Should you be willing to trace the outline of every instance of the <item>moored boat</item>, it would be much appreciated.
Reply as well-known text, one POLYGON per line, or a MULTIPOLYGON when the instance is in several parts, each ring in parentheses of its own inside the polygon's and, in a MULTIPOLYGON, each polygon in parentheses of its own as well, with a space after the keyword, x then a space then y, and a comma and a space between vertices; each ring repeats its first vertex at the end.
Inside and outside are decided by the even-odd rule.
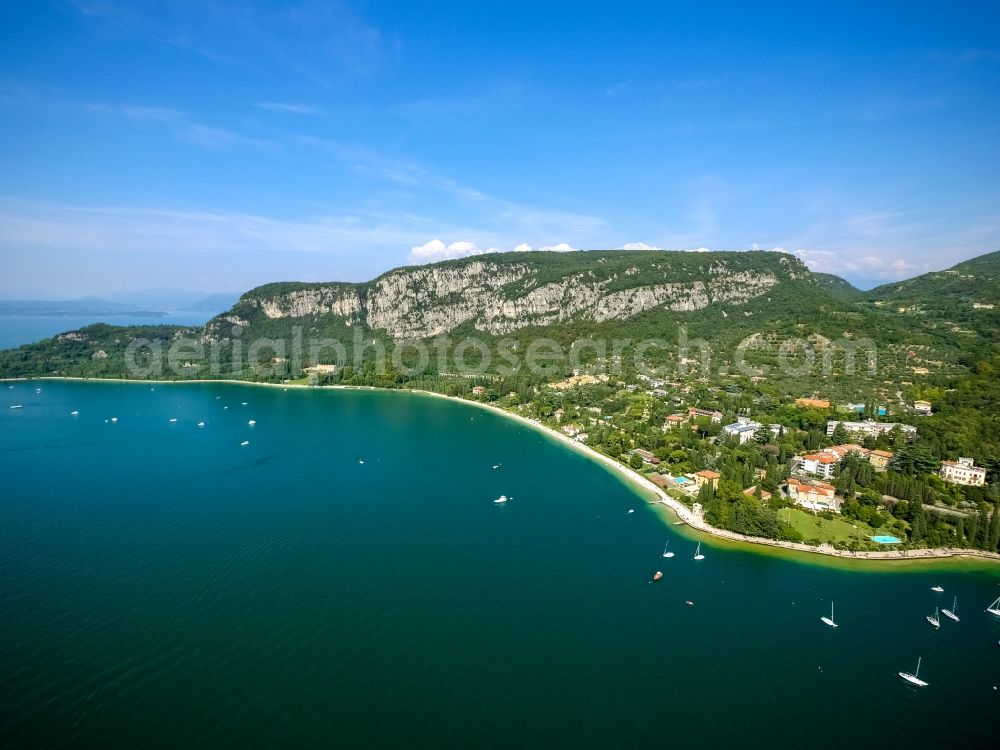
POLYGON ((957 613, 957 597, 955 597, 953 601, 953 605, 951 609, 942 609, 940 614, 943 614, 954 621, 959 623, 959 617, 957 613))
POLYGON ((918 664, 915 673, 911 674, 907 672, 898 672, 899 676, 908 682, 917 686, 923 687, 929 685, 926 681, 919 679, 919 670, 921 665, 922 657, 918 657, 918 664))
POLYGON ((821 621, 825 624, 829 626, 834 628, 838 627, 837 623, 833 620, 834 614, 834 605, 831 601, 831 611, 829 617, 821 617, 821 621))
POLYGON ((934 616, 928 615, 926 618, 931 625, 936 628, 940 628, 940 620, 938 608, 936 608, 934 616))

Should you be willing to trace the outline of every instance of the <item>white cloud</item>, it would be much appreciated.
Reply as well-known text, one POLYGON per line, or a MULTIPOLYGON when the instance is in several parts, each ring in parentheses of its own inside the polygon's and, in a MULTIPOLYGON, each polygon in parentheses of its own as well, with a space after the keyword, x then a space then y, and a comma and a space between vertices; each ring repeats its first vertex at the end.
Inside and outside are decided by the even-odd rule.
POLYGON ((623 245, 617 249, 626 250, 662 250, 663 248, 647 244, 643 242, 630 242, 623 245))
POLYGON ((576 252, 578 249, 564 242, 555 245, 539 247, 539 251, 548 252, 576 252))
MULTIPOLYGON (((930 269, 930 264, 914 265, 902 258, 896 258, 870 254, 859 257, 850 257, 840 252, 823 250, 801 249, 791 253, 800 259, 813 271, 839 275, 862 276, 866 278, 893 280, 921 273, 930 269)), ((780 251, 782 248, 773 248, 780 251)))
POLYGON ((472 242, 466 241, 458 241, 447 244, 436 238, 421 245, 411 247, 410 260, 417 263, 423 263, 500 251, 498 248, 482 248, 472 242))
POLYGON ((532 246, 526 243, 522 243, 515 246, 514 251, 517 252, 531 252, 535 249, 532 246))

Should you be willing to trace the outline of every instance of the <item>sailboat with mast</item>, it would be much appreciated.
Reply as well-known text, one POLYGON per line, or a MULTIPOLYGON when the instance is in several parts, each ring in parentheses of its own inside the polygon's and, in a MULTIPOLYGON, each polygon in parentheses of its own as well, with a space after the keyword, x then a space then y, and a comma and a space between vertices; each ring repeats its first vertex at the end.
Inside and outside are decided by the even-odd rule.
POLYGON ((919 679, 919 670, 921 665, 922 657, 918 657, 918 664, 915 673, 911 674, 907 672, 898 672, 899 676, 910 683, 920 687, 923 687, 929 685, 926 681, 919 679))
POLYGON ((985 611, 993 615, 1000 617, 1000 597, 999 597, 987 607, 985 611))
POLYGON ((957 613, 957 597, 955 597, 953 601, 953 605, 951 609, 942 609, 941 612, 943 614, 956 622, 959 622, 959 617, 957 613))
POLYGON ((664 550, 661 556, 665 558, 670 558, 674 557, 674 553, 669 551, 668 552, 669 542, 665 544, 664 550))
POLYGON ((931 625, 936 628, 940 628, 940 620, 939 611, 937 607, 935 609, 935 614, 932 616, 928 615, 926 618, 931 625))
POLYGON ((831 611, 829 617, 821 617, 821 621, 825 624, 829 626, 834 628, 838 627, 837 623, 833 620, 834 614, 834 604, 831 600, 831 611))
POLYGON ((704 555, 700 553, 700 542, 699 542, 696 549, 696 552, 693 559, 696 560, 702 560, 706 557, 704 555))

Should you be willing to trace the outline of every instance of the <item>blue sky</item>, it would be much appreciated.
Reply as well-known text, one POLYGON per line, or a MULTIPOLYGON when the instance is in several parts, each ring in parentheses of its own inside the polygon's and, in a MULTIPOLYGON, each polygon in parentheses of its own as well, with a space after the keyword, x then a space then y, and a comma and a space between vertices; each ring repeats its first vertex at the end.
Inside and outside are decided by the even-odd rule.
POLYGON ((0 297, 65 297, 153 287, 235 292, 272 280, 364 280, 395 266, 491 249, 550 248, 786 249, 812 266, 869 285, 941 268, 1000 246, 1000 4, 913 4, 632 3, 619 5, 551 2, 397 3, 38 0, 0 4, 0 297))

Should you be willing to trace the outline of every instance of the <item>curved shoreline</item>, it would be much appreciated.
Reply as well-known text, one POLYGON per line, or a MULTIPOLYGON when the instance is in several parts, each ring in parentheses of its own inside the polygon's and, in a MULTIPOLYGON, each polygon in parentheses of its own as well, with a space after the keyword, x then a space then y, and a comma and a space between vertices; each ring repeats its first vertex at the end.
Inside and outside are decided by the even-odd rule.
POLYGON ((978 550, 949 548, 864 552, 838 550, 829 545, 810 546, 805 544, 748 536, 711 526, 702 517, 631 468, 537 421, 494 405, 470 399, 418 389, 399 389, 368 386, 281 384, 222 379, 166 380, 136 380, 124 378, 93 378, 54 376, 42 376, 34 378, 0 378, 0 382, 24 382, 37 380, 142 384, 221 384, 287 389, 322 390, 350 390, 411 393, 434 397, 478 407, 531 427, 615 472, 638 494, 649 493, 684 524, 693 530, 761 552, 760 546, 809 555, 819 555, 857 562, 908 563, 954 559, 1000 562, 1000 553, 978 550))

